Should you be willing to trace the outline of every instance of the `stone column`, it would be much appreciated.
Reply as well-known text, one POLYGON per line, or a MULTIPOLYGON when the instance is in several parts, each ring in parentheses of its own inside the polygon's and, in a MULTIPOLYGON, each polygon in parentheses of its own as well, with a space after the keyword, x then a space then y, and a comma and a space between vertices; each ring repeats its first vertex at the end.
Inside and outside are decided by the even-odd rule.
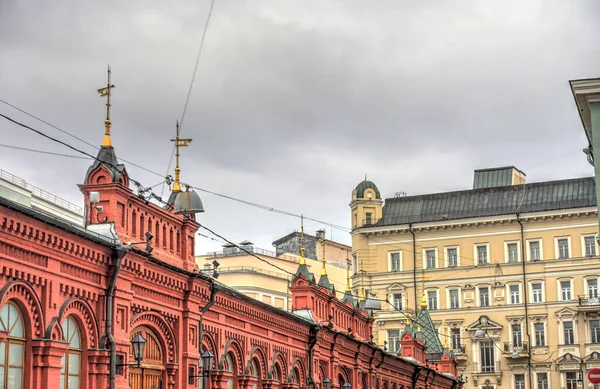
POLYGON ((62 364, 62 358, 68 347, 67 343, 60 341, 45 340, 39 339, 31 340, 32 362, 32 370, 30 386, 31 389, 60 388, 60 383, 62 364))

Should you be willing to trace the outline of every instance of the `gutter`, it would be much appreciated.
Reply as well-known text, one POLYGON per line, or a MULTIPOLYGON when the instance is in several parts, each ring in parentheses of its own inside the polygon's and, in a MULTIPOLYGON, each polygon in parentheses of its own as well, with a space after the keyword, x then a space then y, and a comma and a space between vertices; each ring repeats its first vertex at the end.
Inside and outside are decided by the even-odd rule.
POLYGON ((109 389, 115 389, 116 371, 117 363, 116 344, 112 330, 113 319, 114 297, 116 287, 116 283, 121 269, 122 261, 126 254, 131 250, 131 246, 127 245, 118 245, 113 252, 116 256, 115 260, 115 264, 109 285, 106 294, 106 332, 105 336, 107 345, 110 351, 109 382, 109 389))
POLYGON ((414 293, 415 315, 415 321, 418 317, 418 311, 419 303, 418 305, 417 280, 417 268, 416 245, 416 236, 412 227, 412 223, 409 223, 409 231, 412 235, 413 255, 413 273, 414 293))
MULTIPOLYGON (((203 349, 202 345, 203 333, 203 318, 205 313, 211 308, 215 301, 215 297, 219 290, 216 286, 213 279, 211 277, 210 282, 210 298, 206 305, 202 308, 200 312, 201 314, 199 322, 199 343, 198 347, 200 358, 202 357, 203 349)), ((214 350, 216 356, 217 350, 214 350)))
POLYGON ((531 346, 532 348, 530 329, 528 313, 528 287, 526 279, 525 249, 524 232, 524 227, 520 219, 520 215, 517 211, 516 215, 516 219, 520 227, 521 248, 522 276, 523 280, 524 298, 524 303, 526 334, 528 341, 528 349, 527 353, 528 367, 528 379, 529 383, 528 387, 533 389, 532 382, 531 370, 532 365, 531 360, 531 346))
POLYGON ((317 389, 317 385, 314 379, 313 364, 314 366, 314 348, 318 340, 318 333, 320 329, 320 325, 316 324, 316 325, 311 326, 310 331, 308 345, 308 357, 309 361, 308 372, 308 379, 313 388, 317 389))

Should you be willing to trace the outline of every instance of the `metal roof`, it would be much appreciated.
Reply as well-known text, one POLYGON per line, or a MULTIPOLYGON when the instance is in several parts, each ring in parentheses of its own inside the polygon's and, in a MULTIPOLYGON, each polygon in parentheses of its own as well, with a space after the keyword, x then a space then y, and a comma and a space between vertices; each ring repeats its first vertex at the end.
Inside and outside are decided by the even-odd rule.
POLYGON ((359 198, 364 198, 364 193, 366 189, 372 189, 375 191, 375 195, 376 199, 381 199, 381 197, 380 192, 375 184, 371 181, 365 179, 365 180, 359 183, 356 188, 356 197, 359 198))
POLYGON ((375 226, 384 226, 469 218, 533 212, 537 212, 576 208, 595 207, 596 201, 595 182, 593 177, 571 179, 478 189, 386 199, 382 217, 375 226))

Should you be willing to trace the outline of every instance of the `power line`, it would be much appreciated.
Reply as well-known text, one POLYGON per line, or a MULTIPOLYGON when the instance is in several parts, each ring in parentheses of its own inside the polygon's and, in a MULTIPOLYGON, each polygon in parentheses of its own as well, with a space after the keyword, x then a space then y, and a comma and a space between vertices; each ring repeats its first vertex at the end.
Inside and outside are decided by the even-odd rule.
POLYGON ((87 157, 83 157, 66 154, 50 152, 48 151, 33 149, 4 144, 0 144, 0 147, 8 148, 13 149, 37 153, 50 155, 80 159, 88 160, 91 158, 87 157))

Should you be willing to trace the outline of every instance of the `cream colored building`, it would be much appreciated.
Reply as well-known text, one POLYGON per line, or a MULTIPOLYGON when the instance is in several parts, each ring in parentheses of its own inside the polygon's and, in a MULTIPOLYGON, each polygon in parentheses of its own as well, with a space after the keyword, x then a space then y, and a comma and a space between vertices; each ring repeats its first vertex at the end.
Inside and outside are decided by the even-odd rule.
POLYGON ((469 379, 466 387, 482 388, 551 389, 593 388, 585 376, 592 367, 600 367, 600 306, 598 296, 600 265, 596 236, 598 231, 595 187, 593 177, 525 184, 525 174, 514 167, 476 170, 473 189, 461 191, 413 196, 398 195, 384 201, 374 183, 367 181, 361 182, 352 193, 351 208, 354 294, 363 286, 367 292, 389 302, 377 313, 374 328, 378 344, 392 352, 398 351, 400 336, 409 317, 414 317, 416 304, 425 295, 429 312, 441 338, 453 350, 459 361, 459 371, 469 379))
MULTIPOLYGON (((218 281, 235 289, 248 296, 281 309, 291 311, 291 295, 289 291, 289 286, 292 279, 292 275, 296 273, 300 260, 300 256, 294 253, 282 252, 275 252, 254 247, 251 242, 245 241, 235 245, 225 245, 222 252, 215 252, 195 257, 198 267, 212 274, 213 268, 212 262, 216 259, 219 264, 218 271, 219 275, 218 281), (255 255, 249 254, 235 246, 242 247, 255 255)), ((316 242, 320 251, 319 260, 307 257, 306 262, 309 271, 317 275, 321 275, 323 266, 322 259, 323 246, 325 249, 325 257, 327 277, 341 298, 346 288, 348 271, 346 262, 340 264, 338 256, 332 256, 331 261, 326 253, 340 251, 339 246, 343 246, 349 253, 350 247, 338 243, 322 239, 316 242)))

